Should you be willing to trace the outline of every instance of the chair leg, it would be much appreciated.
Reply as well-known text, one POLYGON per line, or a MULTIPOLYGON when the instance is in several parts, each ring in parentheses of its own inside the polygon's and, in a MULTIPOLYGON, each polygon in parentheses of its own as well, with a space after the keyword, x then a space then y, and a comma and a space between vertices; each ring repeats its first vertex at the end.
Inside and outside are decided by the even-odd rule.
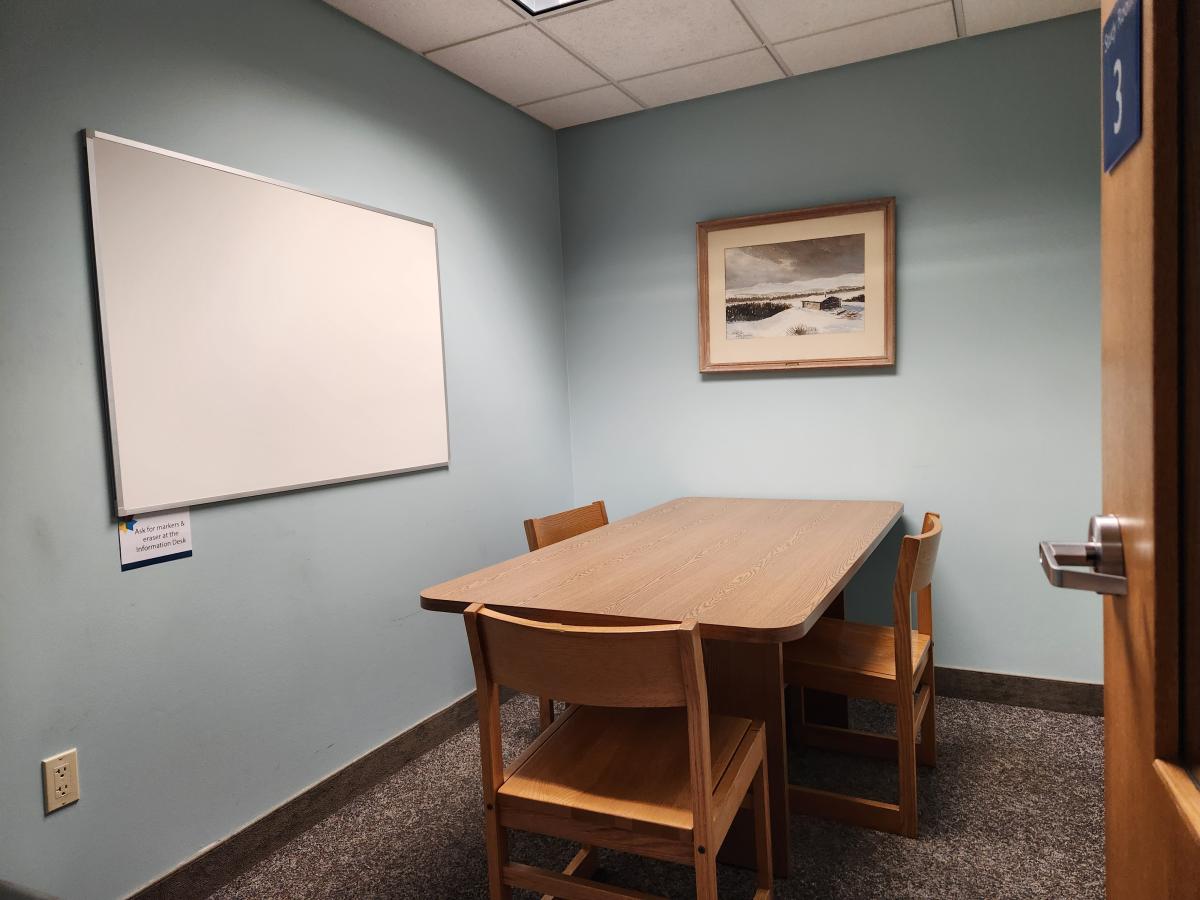
POLYGON ((766 763, 763 759, 752 784, 752 798, 755 829, 756 865, 757 872, 755 900, 770 900, 773 896, 773 883, 772 856, 766 763))
POLYGON ((805 707, 805 692, 802 686, 796 685, 785 685, 785 694, 789 744, 794 748, 799 748, 805 745, 804 734, 806 722, 805 707))
POLYGON ((918 762, 922 765, 931 767, 936 766, 936 693, 934 679, 934 663, 931 649, 930 656, 921 682, 929 689, 929 700, 927 709, 921 725, 921 740, 918 746, 917 753, 918 762))
POLYGON ((703 848, 697 847, 694 857, 696 884, 696 900, 718 900, 716 864, 716 854, 712 848, 703 848))
POLYGON ((554 708, 552 699, 545 697, 539 697, 539 719, 540 729, 544 731, 553 722, 554 716, 554 708))
POLYGON ((899 802, 901 822, 901 833, 910 838, 917 838, 917 771, 914 699, 911 691, 902 691, 896 710, 897 722, 897 742, 899 773, 899 802))
POLYGON ((489 891, 489 900, 511 900, 511 888, 504 882, 503 871, 508 862, 507 832, 499 823, 497 810, 493 807, 485 811, 485 835, 488 865, 489 891))

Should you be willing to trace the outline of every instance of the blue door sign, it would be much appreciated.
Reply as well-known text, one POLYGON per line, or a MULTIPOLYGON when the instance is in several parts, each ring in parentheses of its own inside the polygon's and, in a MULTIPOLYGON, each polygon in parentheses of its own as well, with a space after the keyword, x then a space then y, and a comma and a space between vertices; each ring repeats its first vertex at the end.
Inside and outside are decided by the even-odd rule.
POLYGON ((1141 137, 1141 125, 1142 0, 1118 0, 1104 25, 1102 40, 1103 90, 1103 163, 1105 172, 1110 172, 1141 137))

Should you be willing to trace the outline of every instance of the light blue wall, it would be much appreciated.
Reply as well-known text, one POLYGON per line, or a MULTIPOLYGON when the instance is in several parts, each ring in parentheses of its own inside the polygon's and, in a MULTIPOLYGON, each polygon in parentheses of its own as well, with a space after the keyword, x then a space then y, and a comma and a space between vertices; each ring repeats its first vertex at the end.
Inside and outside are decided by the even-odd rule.
POLYGON ((571 495, 555 139, 548 129, 314 0, 4 0, 0 5, 0 453, 0 876, 71 898, 106 898, 129 892, 471 689, 461 620, 417 610, 419 588, 523 550, 522 517, 567 505, 571 495), (445 470, 223 504, 193 511, 195 558, 124 574, 119 571, 97 363, 81 128, 101 129, 435 222, 439 229, 453 466, 445 470), (43 819, 39 759, 72 746, 79 747, 82 802, 43 819))
MULTIPOLYGON (((1077 535, 1099 502, 1098 216, 1094 14, 980 38, 570 130, 555 138, 548 130, 313 0, 105 0, 0 0, 0 504, 0 876, 72 898, 114 897, 141 885, 470 689, 460 622, 416 609, 420 587, 521 551, 522 517, 578 501, 604 496, 616 516, 682 493, 901 498, 912 522, 925 507, 941 509, 948 525, 937 585, 940 664, 1099 681, 1100 607, 1093 596, 1048 590, 1034 562, 1037 537, 1077 535), (80 129, 98 128, 436 222, 440 238, 453 468, 195 509, 195 558, 121 575, 108 490, 80 129), (693 223, 699 219, 895 193, 899 212, 899 362, 896 371, 700 377, 696 371, 693 223), (43 819, 38 760, 78 745, 83 802, 43 819)), ((852 612, 881 619, 898 538, 894 534, 851 591, 852 612)))
MULTIPOLYGON (((927 508, 942 511, 946 529, 936 586, 937 658, 942 665, 1089 681, 1102 678, 1100 602, 1093 594, 1050 590, 1035 561, 1038 538, 1072 539, 1099 508, 1099 255, 1097 17, 1088 14, 802 77, 568 130, 559 139, 575 498, 581 502, 604 496, 616 516, 685 494, 899 499, 911 530, 927 508), (895 194, 898 208, 898 364, 894 370, 699 376, 697 358, 694 222, 701 220, 895 194)), ((885 621, 898 538, 894 534, 849 592, 850 613, 885 621)))

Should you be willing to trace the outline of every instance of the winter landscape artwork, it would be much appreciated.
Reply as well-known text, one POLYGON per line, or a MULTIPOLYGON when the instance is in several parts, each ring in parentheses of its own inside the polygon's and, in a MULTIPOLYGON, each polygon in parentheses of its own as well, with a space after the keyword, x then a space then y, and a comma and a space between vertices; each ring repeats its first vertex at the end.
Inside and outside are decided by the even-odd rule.
POLYGON ((890 366, 895 362, 895 202, 893 197, 699 222, 697 228, 700 352, 700 372, 740 371, 770 369, 890 366))
POLYGON ((766 337, 801 337, 825 333, 863 331, 865 326, 865 235, 861 233, 725 249, 725 305, 727 337, 735 339, 766 337))

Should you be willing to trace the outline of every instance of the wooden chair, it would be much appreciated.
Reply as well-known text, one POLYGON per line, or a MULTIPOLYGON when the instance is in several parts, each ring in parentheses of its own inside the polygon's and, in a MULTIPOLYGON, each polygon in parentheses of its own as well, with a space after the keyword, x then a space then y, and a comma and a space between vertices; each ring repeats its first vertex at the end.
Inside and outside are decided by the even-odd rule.
POLYGON ((526 519, 524 525, 530 552, 603 526, 609 523, 604 501, 598 500, 585 506, 568 510, 540 518, 526 519))
POLYGON ((651 895, 610 886, 589 879, 597 846, 695 866, 698 900, 716 899, 716 855, 744 799, 753 804, 758 876, 755 900, 772 898, 771 862, 764 723, 709 714, 701 641, 696 623, 619 628, 575 627, 516 618, 474 604, 465 611, 465 623, 476 676, 490 900, 509 898, 514 887, 577 900, 649 899, 651 895), (509 767, 503 767, 499 718, 499 686, 561 698, 571 704, 509 767), (507 846, 508 828, 554 836, 585 845, 562 873, 509 861, 507 846))
POLYGON ((921 534, 904 536, 893 591, 893 628, 822 618, 805 638, 784 645, 784 679, 788 685, 896 704, 896 737, 891 737, 804 722, 802 699, 798 721, 793 722, 793 738, 805 745, 899 760, 899 804, 894 804, 791 785, 788 792, 791 812, 823 816, 915 838, 917 834, 917 763, 932 766, 936 761, 935 702, 931 582, 942 529, 939 514, 926 513, 921 534), (917 631, 911 630, 911 593, 917 592, 917 631), (914 701, 914 686, 920 687, 914 701))
MULTIPOLYGON (((604 501, 598 500, 588 505, 539 518, 533 518, 523 521, 530 552, 609 524, 604 501)), ((541 728, 545 729, 553 721, 554 713, 553 699, 539 696, 539 719, 541 728)))

